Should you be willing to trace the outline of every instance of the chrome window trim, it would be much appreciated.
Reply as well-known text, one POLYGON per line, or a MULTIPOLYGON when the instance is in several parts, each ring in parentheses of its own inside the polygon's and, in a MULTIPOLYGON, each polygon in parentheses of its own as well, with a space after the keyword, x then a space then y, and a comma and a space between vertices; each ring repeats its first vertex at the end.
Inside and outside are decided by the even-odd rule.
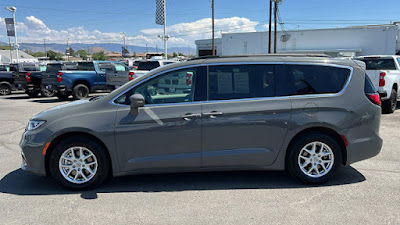
POLYGON ((205 66, 207 67, 207 101, 198 101, 177 103, 155 104, 151 104, 151 106, 157 106, 190 104, 207 103, 240 101, 256 101, 278 99, 285 99, 294 98, 298 99, 305 98, 331 97, 342 95, 347 88, 353 76, 354 71, 353 67, 349 66, 328 63, 320 62, 322 63, 311 62, 313 63, 301 62, 274 62, 233 62, 213 63, 209 63, 199 64, 177 67, 162 71, 151 76, 133 85, 129 88, 122 92, 118 95, 110 100, 109 103, 113 105, 125 107, 131 107, 128 105, 120 104, 113 102, 118 98, 127 92, 141 84, 153 78, 161 75, 166 73, 182 69, 205 66), (221 100, 208 100, 208 66, 225 65, 250 65, 251 63, 257 65, 262 64, 271 65, 269 64, 277 65, 299 65, 322 66, 333 67, 340 68, 349 69, 350 73, 346 82, 342 89, 338 93, 315 94, 301 95, 279 96, 270 97, 250 98, 237 99, 221 100))

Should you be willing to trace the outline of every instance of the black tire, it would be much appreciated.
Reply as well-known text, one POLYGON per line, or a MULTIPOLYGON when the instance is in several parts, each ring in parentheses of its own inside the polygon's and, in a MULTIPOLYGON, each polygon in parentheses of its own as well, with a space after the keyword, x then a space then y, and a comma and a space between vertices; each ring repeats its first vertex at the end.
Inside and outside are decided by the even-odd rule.
POLYGON ((70 94, 68 93, 67 93, 60 92, 56 93, 57 98, 60 100, 64 100, 68 99, 70 94))
POLYGON ((388 114, 394 113, 397 107, 397 91, 394 89, 392 89, 391 94, 389 99, 382 102, 382 112, 388 114))
POLYGON ((86 85, 82 84, 80 84, 76 85, 73 89, 72 96, 73 94, 73 99, 83 99, 88 97, 90 92, 88 87, 86 85))
MULTIPOLYGON (((319 133, 310 133, 299 138, 294 142, 288 150, 287 164, 287 168, 290 174, 302 182, 308 184, 319 184, 327 182, 334 174, 342 164, 342 153, 341 148, 335 139, 325 134, 319 133), (314 142, 320 142, 328 146, 333 154, 333 163, 329 170, 323 174, 319 177, 312 177, 311 175, 315 176, 319 176, 318 174, 312 175, 314 174, 308 175, 301 170, 299 163, 299 155, 305 152, 301 149, 314 142)), ((313 163, 306 164, 304 161, 302 165, 306 165, 305 170, 309 170, 313 165, 313 163)), ((323 169, 321 165, 317 165, 316 169, 322 171, 323 169)), ((310 155, 313 160, 317 159, 319 153, 314 157, 310 155)), ((324 164, 328 169, 330 164, 324 164)), ((323 156, 324 160, 329 158, 324 158, 329 156, 323 156)), ((315 169, 311 171, 317 172, 315 169)), ((317 148, 321 148, 318 145, 317 148)), ((319 163, 315 161, 313 162, 319 163)))
POLYGON ((41 90, 41 96, 44 97, 51 97, 55 96, 56 92, 53 90, 45 89, 45 88, 41 90))
POLYGON ((26 92, 26 93, 30 98, 34 98, 38 97, 39 93, 40 92, 35 91, 33 92, 26 92))
POLYGON ((5 81, 1 82, 0 83, 0 95, 10 95, 12 91, 12 88, 10 83, 5 81))
MULTIPOLYGON (((49 164, 50 171, 52 177, 64 186, 68 188, 77 190, 90 189, 98 186, 104 182, 108 177, 110 173, 110 161, 105 149, 100 143, 92 139, 87 137, 77 136, 72 136, 60 142, 54 149, 51 154, 49 164), (95 173, 87 182, 78 184, 67 180, 62 174, 60 170, 59 165, 60 159, 64 152, 73 147, 77 147, 77 146, 86 148, 91 151, 94 155, 97 162, 97 168, 95 173)), ((75 167, 71 173, 71 176, 77 176, 78 167, 75 167), (75 175, 73 174, 75 171, 75 175)), ((81 173, 88 172, 85 167, 81 167, 81 173)), ((78 175, 79 178, 76 180, 83 179, 83 176, 78 175)), ((80 152, 77 149, 76 153, 80 152)), ((75 158, 79 161, 80 155, 79 158, 75 158)))

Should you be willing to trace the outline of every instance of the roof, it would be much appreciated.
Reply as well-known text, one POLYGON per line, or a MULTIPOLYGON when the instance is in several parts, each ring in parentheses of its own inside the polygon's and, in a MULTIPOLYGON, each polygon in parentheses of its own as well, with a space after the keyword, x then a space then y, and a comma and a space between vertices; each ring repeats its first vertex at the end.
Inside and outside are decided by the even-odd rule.
MULTIPOLYGON (((28 54, 23 51, 19 50, 18 52, 19 56, 19 59, 36 59, 36 58, 28 54)), ((3 58, 4 57, 10 58, 10 50, 0 50, 0 54, 3 58)), ((16 50, 12 50, 11 52, 12 54, 12 58, 15 59, 16 59, 16 50)))

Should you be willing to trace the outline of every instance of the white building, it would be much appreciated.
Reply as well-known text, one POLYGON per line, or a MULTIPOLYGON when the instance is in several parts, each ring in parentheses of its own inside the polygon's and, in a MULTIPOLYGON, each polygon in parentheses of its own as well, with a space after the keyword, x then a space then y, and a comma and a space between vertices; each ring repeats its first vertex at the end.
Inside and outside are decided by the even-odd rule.
MULTIPOLYGON (((400 54, 400 23, 396 23, 391 25, 382 25, 360 26, 340 28, 301 30, 281 31, 277 32, 277 53, 321 53, 333 56, 352 56, 382 54, 389 55, 400 54)), ((264 54, 268 53, 268 32, 250 32, 248 33, 223 33, 221 38, 215 40, 216 55, 235 55, 258 54, 264 54)), ((212 39, 198 40, 195 43, 198 56, 210 55, 212 51, 212 39)), ((272 31, 271 51, 273 52, 274 35, 272 31)))
MULTIPOLYGON (((17 62, 16 55, 16 51, 14 50, 10 52, 10 50, 0 50, 0 63, 15 63, 17 62)), ((19 56, 19 62, 38 62, 38 59, 22 51, 20 51, 18 52, 19 56)))

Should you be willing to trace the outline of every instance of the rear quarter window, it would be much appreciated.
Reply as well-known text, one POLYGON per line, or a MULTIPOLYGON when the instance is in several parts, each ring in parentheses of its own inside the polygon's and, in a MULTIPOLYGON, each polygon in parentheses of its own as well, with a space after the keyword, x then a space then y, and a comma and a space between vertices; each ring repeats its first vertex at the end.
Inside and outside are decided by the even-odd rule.
POLYGON ((321 94, 336 93, 340 92, 343 88, 350 74, 350 69, 345 68, 341 68, 329 66, 307 65, 285 65, 283 73, 277 76, 277 84, 278 82, 277 95, 280 96, 300 95, 317 94, 321 94))

